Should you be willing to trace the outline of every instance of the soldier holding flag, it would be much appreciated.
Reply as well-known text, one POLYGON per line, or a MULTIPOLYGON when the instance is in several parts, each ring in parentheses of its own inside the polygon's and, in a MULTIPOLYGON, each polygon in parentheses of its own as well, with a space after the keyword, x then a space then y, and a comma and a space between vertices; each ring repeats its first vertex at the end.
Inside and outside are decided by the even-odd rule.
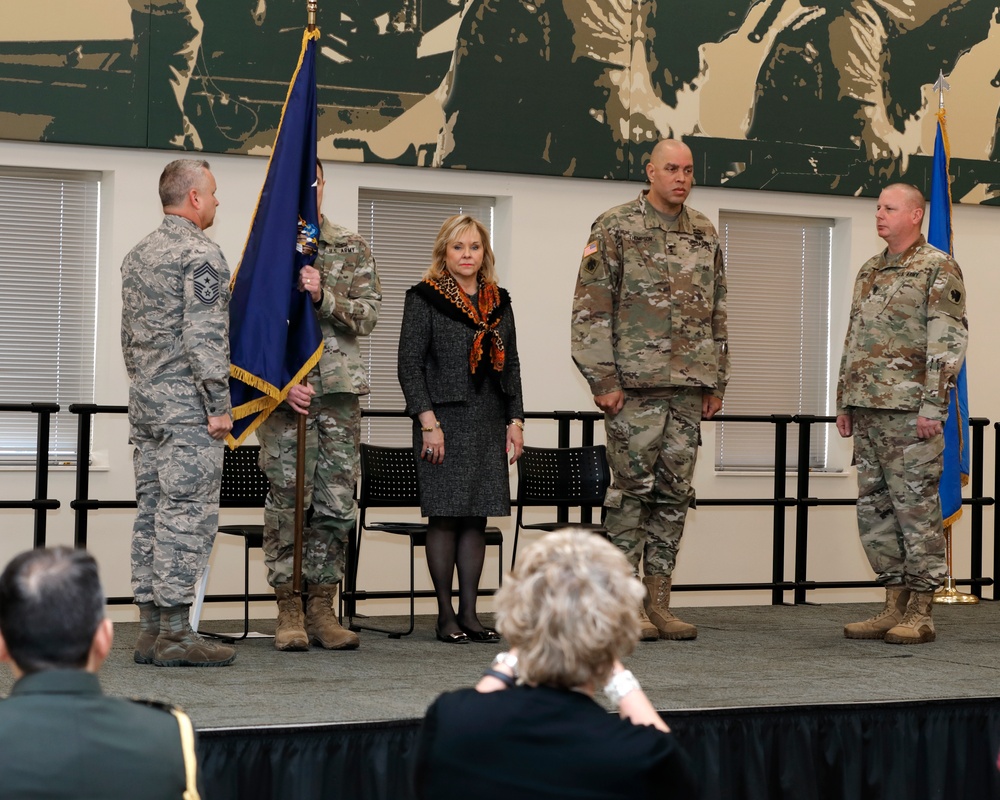
POLYGON ((360 397, 369 391, 356 337, 370 334, 378 318, 382 295, 370 248, 361 237, 321 217, 324 171, 316 156, 316 45, 320 34, 315 25, 315 3, 309 3, 310 25, 304 33, 299 63, 291 81, 276 141, 241 262, 232 282, 231 331, 231 389, 234 423, 229 445, 236 446, 255 430, 261 445, 260 464, 271 484, 266 502, 263 544, 269 584, 275 588, 279 610, 275 646, 278 650, 304 650, 312 641, 327 649, 357 648, 359 637, 341 627, 333 610, 336 588, 344 573, 348 541, 355 524, 354 484, 357 476, 360 429, 360 397), (297 543, 297 530, 310 506, 312 514, 297 543))
MULTIPOLYGON (((269 583, 274 587, 279 610, 274 646, 280 650, 304 650, 311 641, 327 649, 354 649, 360 644, 357 635, 341 627, 332 608, 337 586, 343 576, 350 533, 355 525, 354 489, 357 476, 361 417, 359 396, 370 392, 357 338, 371 333, 378 318, 382 295, 374 261, 367 243, 359 236, 321 216, 318 257, 314 265, 301 268, 298 288, 309 295, 316 309, 324 339, 323 353, 304 384, 292 385, 285 403, 274 410, 256 430, 261 447, 260 463, 271 483, 265 512, 264 549, 269 583), (313 514, 303 536, 303 572, 308 592, 305 606, 292 586, 297 438, 297 415, 307 415, 305 463, 306 506, 310 498, 313 514)), ((324 184, 323 167, 317 162, 317 208, 321 210, 324 184)))

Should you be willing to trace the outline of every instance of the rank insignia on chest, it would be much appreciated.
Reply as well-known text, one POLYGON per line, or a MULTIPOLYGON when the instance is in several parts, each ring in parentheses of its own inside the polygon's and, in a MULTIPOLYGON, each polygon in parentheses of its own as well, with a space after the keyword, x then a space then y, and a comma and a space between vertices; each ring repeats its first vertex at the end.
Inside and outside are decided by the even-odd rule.
POLYGON ((220 292, 220 279, 218 271, 212 264, 206 262, 195 269, 193 274, 195 295, 200 302, 205 305, 213 305, 218 301, 220 292))
POLYGON ((317 226, 308 222, 300 216, 298 220, 297 238, 296 247, 297 252, 307 256, 313 256, 318 250, 318 240, 319 230, 317 226))

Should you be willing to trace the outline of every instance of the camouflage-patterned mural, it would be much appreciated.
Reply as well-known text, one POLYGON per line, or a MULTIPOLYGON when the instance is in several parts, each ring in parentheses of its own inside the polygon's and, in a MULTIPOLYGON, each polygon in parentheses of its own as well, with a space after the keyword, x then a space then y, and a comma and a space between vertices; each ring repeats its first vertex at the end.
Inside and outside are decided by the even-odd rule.
MULTIPOLYGON (((926 185, 938 98, 932 87, 942 69, 951 87, 947 97, 956 201, 1000 204, 1000 147, 996 139, 1000 89, 1000 6, 990 0, 446 0, 320 0, 320 152, 324 159, 619 179, 640 177, 644 157, 660 136, 684 137, 693 148, 700 184, 839 194, 872 194, 890 178, 926 185)), ((266 153, 271 144, 306 19, 305 0, 5 0, 0 39, 0 134, 3 138, 221 152, 266 153)))

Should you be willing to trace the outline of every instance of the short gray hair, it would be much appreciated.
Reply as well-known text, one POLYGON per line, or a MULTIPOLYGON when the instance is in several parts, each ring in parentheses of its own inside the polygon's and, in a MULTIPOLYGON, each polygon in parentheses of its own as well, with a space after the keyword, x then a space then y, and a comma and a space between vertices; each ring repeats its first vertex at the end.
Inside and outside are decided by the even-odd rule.
POLYGON ((161 203, 164 208, 176 207, 182 205, 189 191, 194 188, 198 188, 205 179, 205 173, 211 168, 206 160, 192 159, 178 159, 167 164, 161 174, 159 181, 159 195, 161 203))
POLYGON ((901 191, 907 202, 913 208, 917 208, 923 211, 926 209, 926 198, 922 191, 917 187, 911 184, 903 182, 898 182, 887 185, 883 188, 883 192, 890 189, 901 191))
POLYGON ((633 651, 639 636, 639 609, 645 591, 622 552, 599 535, 585 530, 572 529, 548 534, 524 550, 513 571, 496 594, 497 626, 511 646, 518 649, 518 669, 521 679, 529 683, 571 688, 589 683, 601 688, 610 676, 615 659, 624 658, 633 651))

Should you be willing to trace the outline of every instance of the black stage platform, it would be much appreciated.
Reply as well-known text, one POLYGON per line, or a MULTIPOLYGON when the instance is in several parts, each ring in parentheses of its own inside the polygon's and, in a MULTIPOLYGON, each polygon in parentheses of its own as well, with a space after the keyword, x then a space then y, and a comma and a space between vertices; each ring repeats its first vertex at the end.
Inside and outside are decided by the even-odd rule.
MULTIPOLYGON (((705 798, 762 800, 766 798, 870 800, 981 800, 1000 797, 996 760, 1000 741, 1000 604, 988 601, 976 606, 936 606, 938 642, 910 647, 843 639, 842 623, 869 615, 871 605, 770 606, 684 609, 683 616, 700 627, 697 641, 641 643, 628 663, 692 757, 705 785, 705 798)), ((430 617, 420 617, 414 634, 399 640, 364 631, 358 652, 277 653, 268 637, 241 641, 236 664, 224 669, 164 669, 131 663, 136 624, 116 624, 116 647, 101 676, 108 693, 170 700, 186 708, 197 726, 206 800, 327 798, 397 800, 410 799, 409 772, 420 716, 438 692, 473 684, 498 648, 475 644, 452 646, 435 641, 430 617)), ((0 675, 0 695, 9 691, 10 676, 0 675)), ((271 620, 255 624, 258 631, 273 631, 271 620)), ((403 623, 400 618, 379 618, 378 623, 403 623)), ((215 629, 230 630, 233 624, 213 623, 215 629)))

